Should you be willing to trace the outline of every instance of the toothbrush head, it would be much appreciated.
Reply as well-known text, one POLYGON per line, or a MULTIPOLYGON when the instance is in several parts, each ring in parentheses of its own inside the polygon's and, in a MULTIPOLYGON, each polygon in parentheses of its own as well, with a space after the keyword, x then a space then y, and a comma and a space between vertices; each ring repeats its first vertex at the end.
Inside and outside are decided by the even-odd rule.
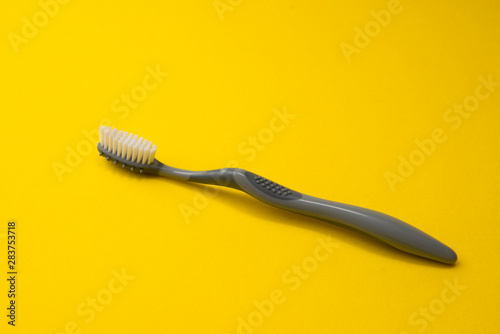
POLYGON ((100 140, 97 147, 100 155, 105 157, 109 161, 113 161, 114 164, 140 173, 150 173, 160 168, 161 163, 155 160, 156 146, 149 141, 137 135, 113 128, 111 126, 107 127, 103 125, 99 128, 100 140))

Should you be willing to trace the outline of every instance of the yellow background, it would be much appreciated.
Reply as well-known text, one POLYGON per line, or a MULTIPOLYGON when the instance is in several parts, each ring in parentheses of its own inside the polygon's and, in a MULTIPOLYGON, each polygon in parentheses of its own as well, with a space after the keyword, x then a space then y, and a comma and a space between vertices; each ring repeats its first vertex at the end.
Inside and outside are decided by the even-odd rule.
POLYGON ((224 12, 219 15, 212 1, 74 1, 58 5, 57 13, 44 22, 38 1, 5 1, 0 8, 1 202, 2 272, 6 272, 5 236, 8 219, 18 220, 18 315, 16 328, 6 325, 7 281, 0 281, 2 333, 238 333, 238 318, 246 319, 257 310, 254 302, 269 299, 272 291, 282 291, 285 301, 248 333, 491 333, 500 331, 499 265, 499 126, 500 86, 456 129, 443 118, 448 109, 474 95, 481 77, 500 81, 499 3, 494 1, 402 1, 388 25, 371 31, 370 43, 346 59, 341 49, 342 42, 355 46, 356 27, 363 29, 375 19, 370 12, 388 9, 389 2, 222 0, 224 12), (459 262, 452 267, 408 255, 350 231, 267 206, 240 192, 224 189, 214 195, 211 188, 129 173, 98 157, 95 139, 88 140, 84 133, 96 129, 104 118, 120 129, 143 135, 158 146, 157 159, 175 167, 199 170, 225 167, 231 162, 307 194, 375 209, 402 219, 436 237, 457 251, 459 262), (413 173, 390 189, 385 172, 397 173, 400 155, 407 159, 418 148, 414 141, 428 139, 435 128, 442 128, 447 138, 413 173), (327 235, 339 246, 294 290, 282 278, 292 266, 306 262, 327 235), (141 86, 149 68, 170 73, 133 109, 119 113, 111 104, 141 86), (110 296, 110 283, 119 288, 114 272, 124 271, 132 277, 91 320, 76 310, 90 298, 110 296), (24 18, 33 23, 33 15, 41 22, 38 30, 16 47, 10 42, 14 35, 22 37, 24 18), (276 111, 292 114, 287 125, 265 138, 276 111), (249 137, 267 139, 254 156, 247 152, 249 137), (457 281, 461 288, 455 295, 446 285, 457 281), (68 150, 76 150, 79 157, 67 162, 68 150), (68 167, 58 178, 54 165, 68 167), (191 207, 189 220, 180 211, 191 207), (431 309, 428 319, 419 313, 431 309))

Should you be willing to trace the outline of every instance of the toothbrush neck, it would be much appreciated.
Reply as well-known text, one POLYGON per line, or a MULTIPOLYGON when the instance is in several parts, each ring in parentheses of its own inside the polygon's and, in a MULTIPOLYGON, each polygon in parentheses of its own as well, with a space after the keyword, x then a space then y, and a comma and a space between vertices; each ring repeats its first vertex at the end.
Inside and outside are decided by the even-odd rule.
POLYGON ((165 165, 162 165, 158 173, 159 175, 179 180, 205 184, 215 185, 229 187, 237 189, 241 189, 234 180, 235 173, 241 171, 241 169, 235 168, 226 168, 204 171, 194 171, 176 168, 165 165))

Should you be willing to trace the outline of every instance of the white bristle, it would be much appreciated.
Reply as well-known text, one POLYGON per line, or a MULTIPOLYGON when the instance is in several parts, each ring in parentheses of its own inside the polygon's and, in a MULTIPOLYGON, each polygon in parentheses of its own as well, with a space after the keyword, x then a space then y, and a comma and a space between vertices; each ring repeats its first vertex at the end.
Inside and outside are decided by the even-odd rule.
POLYGON ((127 145, 129 138, 130 137, 126 137, 123 141, 122 149, 121 158, 126 159, 128 146, 127 145))
POLYGON ((118 142, 118 140, 116 136, 114 138, 113 136, 112 152, 113 154, 117 154, 118 142))
POLYGON ((138 144, 135 144, 133 147, 132 156, 131 161, 134 162, 135 162, 138 154, 138 144))
POLYGON ((148 147, 149 143, 144 149, 143 155, 142 164, 148 164, 149 156, 150 149, 149 151, 148 147))
POLYGON ((106 149, 110 151, 111 151, 112 143, 113 130, 112 130, 111 126, 109 126, 107 132, 106 145, 106 149))
POLYGON ((152 164, 154 160, 155 156, 156 149, 156 145, 153 145, 149 153, 149 157, 148 164, 152 164))
POLYGON ((119 130, 110 126, 107 127, 103 125, 99 129, 99 141, 103 149, 108 152, 115 155, 124 160, 123 163, 127 161, 136 163, 148 165, 153 163, 155 159, 156 145, 153 145, 151 141, 125 131, 119 130))
MULTIPOLYGON (((145 149, 146 145, 147 144, 143 143, 139 146, 139 149, 143 151, 144 153, 145 151, 145 149)), ((142 162, 142 159, 143 155, 142 154, 140 158, 142 162)))
POLYGON ((105 137, 104 135, 105 127, 103 126, 102 125, 99 129, 99 141, 102 147, 104 147, 104 137, 105 137))
POLYGON ((121 156, 122 153, 123 141, 124 140, 120 139, 118 141, 118 146, 117 153, 115 153, 119 156, 121 156))
POLYGON ((127 147, 127 151, 126 158, 127 160, 131 160, 133 149, 133 148, 128 142, 127 147))
POLYGON ((106 128, 104 131, 104 148, 107 149, 109 148, 109 140, 110 130, 111 132, 110 128, 106 128))
POLYGON ((111 141, 111 133, 113 132, 113 128, 112 130, 111 126, 107 126, 109 127, 106 130, 106 149, 109 150, 111 149, 111 145, 110 147, 111 141))
POLYGON ((140 163, 142 163, 144 153, 144 149, 141 145, 138 150, 137 162, 140 163))

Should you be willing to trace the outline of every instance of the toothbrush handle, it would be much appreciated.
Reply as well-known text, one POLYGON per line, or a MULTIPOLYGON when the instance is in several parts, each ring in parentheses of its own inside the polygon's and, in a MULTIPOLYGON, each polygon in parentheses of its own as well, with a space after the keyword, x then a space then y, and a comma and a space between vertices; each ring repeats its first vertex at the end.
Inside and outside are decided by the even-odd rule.
POLYGON ((355 206, 331 201, 306 195, 289 189, 253 173, 240 169, 235 169, 233 175, 234 187, 244 191, 254 197, 270 205, 286 210, 313 217, 354 230, 365 233, 405 252, 449 264, 455 263, 457 259, 455 252, 449 247, 422 231, 398 219, 379 212, 355 206))

